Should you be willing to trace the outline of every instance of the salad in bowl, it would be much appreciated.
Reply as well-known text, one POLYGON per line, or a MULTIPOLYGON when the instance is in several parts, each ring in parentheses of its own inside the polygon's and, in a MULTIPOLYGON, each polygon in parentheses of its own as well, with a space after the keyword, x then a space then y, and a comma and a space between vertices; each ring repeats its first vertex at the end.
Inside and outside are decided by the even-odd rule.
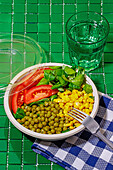
POLYGON ((76 68, 68 65, 57 63, 47 63, 45 64, 40 64, 32 66, 24 70, 14 77, 10 84, 18 84, 15 86, 7 89, 4 98, 4 105, 6 113, 8 117, 15 127, 24 133, 33 137, 45 140, 60 140, 66 138, 75 134, 79 132, 84 129, 84 126, 82 125, 76 120, 68 115, 67 113, 74 107, 84 112, 94 118, 97 112, 99 101, 97 89, 91 79, 85 74, 85 70, 81 67, 76 68), (20 81, 22 83, 16 83, 20 81))

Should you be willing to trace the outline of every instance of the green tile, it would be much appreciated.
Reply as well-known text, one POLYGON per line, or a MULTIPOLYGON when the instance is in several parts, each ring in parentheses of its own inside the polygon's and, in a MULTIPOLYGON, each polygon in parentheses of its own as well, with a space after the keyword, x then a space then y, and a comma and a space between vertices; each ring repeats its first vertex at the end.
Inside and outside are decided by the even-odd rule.
POLYGON ((26 24, 26 32, 37 32, 37 23, 33 23, 35 24, 26 24))
POLYGON ((50 161, 41 155, 38 155, 38 163, 41 164, 50 164, 52 162, 50 161))
POLYGON ((25 2, 25 0, 15 0, 14 3, 24 4, 25 2))
POLYGON ((0 14, 0 22, 11 22, 11 19, 12 15, 10 14, 0 14))
POLYGON ((41 32, 49 33, 49 29, 50 29, 49 23, 39 23, 38 26, 38 30, 39 34, 41 32))
POLYGON ((36 3, 37 5, 38 1, 39 0, 27 0, 27 3, 36 3))
POLYGON ((38 165, 38 170, 43 170, 48 169, 46 170, 51 170, 51 165, 38 165))
POLYGON ((51 10, 52 14, 55 13, 56 14, 64 12, 63 11, 63 6, 59 4, 54 4, 51 6, 51 10))
POLYGON ((0 165, 4 165, 2 164, 6 165, 7 161, 7 153, 5 152, 0 152, 0 165))
POLYGON ((62 25, 63 20, 62 13, 60 14, 52 14, 51 17, 51 22, 55 23, 53 22, 57 23, 55 22, 60 22, 62 25))
MULTIPOLYGON (((72 4, 67 4, 65 5, 64 6, 64 13, 75 13, 76 11, 76 6, 72 4)), ((77 5, 77 7, 78 7, 78 6, 77 5)))
POLYGON ((101 83, 97 84, 99 83, 95 84, 98 91, 103 92, 101 93, 105 93, 105 88, 104 84, 99 84, 101 83))
MULTIPOLYGON (((0 104, 3 104, 4 100, 3 98, 0 98, 0 104)), ((2 114, 4 114, 3 112, 2 114)), ((6 115, 6 114, 5 113, 5 115, 6 115)))
MULTIPOLYGON (((53 3, 58 4, 62 4, 63 2, 63 0, 51 0, 52 3, 55 4, 53 3)), ((74 1, 75 0, 73 0, 73 1, 74 1)))
POLYGON ((36 4, 28 4, 27 7, 27 13, 37 13, 37 9, 38 9, 36 4))
MULTIPOLYGON (((76 1, 74 0, 64 0, 64 3, 70 4, 71 3, 75 4, 76 1)), ((82 4, 84 0, 80 0, 77 2, 82 1, 82 4)))
POLYGON ((103 12, 106 13, 113 11, 113 3, 111 4, 103 4, 103 12))
POLYGON ((106 83, 111 83, 113 79, 113 74, 105 74, 105 79, 106 83))
POLYGON ((20 152, 9 152, 8 157, 8 163, 11 164, 21 164, 22 161, 21 158, 22 160, 21 155, 23 153, 20 152))
POLYGON ((113 63, 105 63, 104 65, 104 69, 105 73, 113 73, 113 63))
POLYGON ((0 165, 1 169, 2 170, 6 170, 6 165, 0 165))
POLYGON ((64 22, 68 22, 66 21, 74 14, 72 13, 68 13, 67 15, 67 12, 64 16, 64 22))
POLYGON ((52 170, 64 170, 64 168, 56 164, 53 164, 52 168, 54 169, 52 170))
POLYGON ((34 22, 35 23, 36 22, 37 24, 38 18, 37 14, 27 14, 26 17, 26 22, 34 22))
POLYGON ((14 4, 14 12, 17 13, 24 13, 25 11, 25 5, 23 4, 14 4))
POLYGON ((88 11, 88 5, 86 4, 77 4, 77 12, 81 12, 81 9, 84 9, 84 11, 88 11))
POLYGON ((41 42, 49 42, 50 36, 48 33, 39 33, 38 37, 38 41, 41 42))
POLYGON ((0 12, 9 13, 13 12, 12 11, 12 4, 8 4, 4 3, 5 4, 0 4, 0 12))
POLYGON ((8 141, 6 140, 0 140, 0 151, 7 151, 7 145, 8 141))
POLYGON ((11 32, 11 23, 0 23, 0 32, 4 32, 2 33, 7 32, 11 32))
POLYGON ((38 22, 41 23, 49 23, 50 19, 50 17, 49 13, 47 14, 42 14, 38 15, 38 22))
POLYGON ((26 33, 26 36, 28 36, 32 38, 37 41, 38 37, 37 33, 26 33))
POLYGON ((34 152, 24 152, 23 155, 23 163, 26 164, 36 164, 36 153, 34 152))
POLYGON ((24 32, 25 27, 24 29, 25 26, 24 23, 15 23, 13 27, 13 32, 16 33, 24 32))
POLYGON ((113 22, 112 17, 113 19, 113 13, 103 13, 104 17, 108 20, 109 24, 111 22, 112 23, 113 22))
POLYGON ((37 170, 36 165, 23 165, 23 170, 37 170))
POLYGON ((0 0, 1 3, 7 3, 12 4, 12 0, 0 0))
POLYGON ((8 170, 21 170, 21 165, 8 165, 8 170))
MULTIPOLYGON (((0 116, 5 116, 6 114, 4 108, 4 106, 3 105, 0 105, 0 116)), ((2 98, 2 100, 3 100, 3 99, 2 98)), ((1 104, 1 101, 0 103, 1 104)))
POLYGON ((22 134, 19 130, 15 128, 11 128, 10 131, 10 139, 20 139, 21 141, 22 137, 22 134))
POLYGON ((38 3, 40 4, 43 3, 41 4, 45 3, 43 4, 47 3, 50 3, 50 0, 38 0, 38 3))
POLYGON ((9 120, 8 120, 7 116, 1 116, 0 119, 0 129, 2 127, 7 128, 9 124, 9 120))
POLYGON ((107 42, 112 42, 113 44, 113 33, 109 33, 107 40, 107 42))
POLYGON ((64 51, 68 53, 68 47, 67 43, 64 43, 64 51))
POLYGON ((46 43, 41 43, 40 41, 40 45, 45 51, 49 51, 49 43, 44 42, 46 43))
POLYGON ((64 53, 64 63, 69 64, 70 64, 70 58, 68 53, 64 53))
POLYGON ((32 141, 28 140, 24 140, 23 145, 24 143, 24 151, 31 151, 31 147, 33 143, 32 141))
POLYGON ((51 46, 51 51, 54 52, 60 52, 58 53, 62 52, 62 44, 60 43, 52 43, 51 46))
POLYGON ((52 54, 51 61, 51 62, 55 62, 58 63, 56 62, 62 63, 63 62, 62 57, 62 53, 52 53, 51 56, 52 54))
MULTIPOLYGON (((101 2, 101 0, 91 0, 91 3, 96 3, 100 4, 101 2)), ((104 3, 103 2, 103 4, 104 4, 104 3)))
POLYGON ((109 62, 107 63, 112 62, 113 62, 113 54, 111 53, 104 53, 104 62, 109 62))
POLYGON ((45 14, 46 12, 46 14, 50 13, 50 8, 49 4, 40 4, 38 7, 38 11, 40 14, 43 13, 45 14))
POLYGON ((113 93, 113 83, 109 82, 111 83, 106 83, 107 89, 107 93, 113 93))
POLYGON ((14 152, 22 151, 22 141, 20 140, 10 140, 9 143, 9 151, 13 151, 11 152, 16 151, 14 152))
POLYGON ((62 33, 62 24, 58 23, 52 23, 51 26, 51 30, 53 34, 54 32, 57 33, 62 33))
MULTIPOLYGON (((99 4, 90 4, 89 8, 91 12, 92 11, 95 11, 99 13, 101 13, 101 5, 99 4)), ((88 6, 87 5, 87 7, 88 7, 88 6)))
POLYGON ((18 13, 14 15, 14 22, 25 22, 25 17, 24 13, 22 14, 18 14, 18 13))
POLYGON ((8 129, 4 128, 0 128, 0 139, 8 139, 8 129))
POLYGON ((94 74, 91 74, 91 78, 94 82, 95 83, 103 83, 104 85, 104 77, 102 73, 102 75, 98 74, 94 75, 96 74, 92 75, 94 74))
POLYGON ((62 38, 63 40, 62 34, 63 33, 52 33, 51 36, 51 42, 62 42, 63 41, 62 38))

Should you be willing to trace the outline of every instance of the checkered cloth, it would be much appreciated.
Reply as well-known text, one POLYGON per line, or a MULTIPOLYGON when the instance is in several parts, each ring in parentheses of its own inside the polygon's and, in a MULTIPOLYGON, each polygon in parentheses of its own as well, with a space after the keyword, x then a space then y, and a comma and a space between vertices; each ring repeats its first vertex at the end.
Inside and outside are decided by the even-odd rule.
MULTIPOLYGON (((73 136, 61 141, 53 142, 49 142, 45 141, 37 140, 35 142, 32 146, 32 150, 37 153, 40 154, 49 160, 54 162, 58 164, 64 168, 68 170, 82 170, 80 169, 87 170, 113 170, 113 150, 102 141, 100 140, 85 129, 81 132, 73 136)), ((113 141, 113 99, 99 92, 100 102, 99 109, 97 115, 95 119, 100 125, 101 129, 106 137, 112 141, 113 141)))

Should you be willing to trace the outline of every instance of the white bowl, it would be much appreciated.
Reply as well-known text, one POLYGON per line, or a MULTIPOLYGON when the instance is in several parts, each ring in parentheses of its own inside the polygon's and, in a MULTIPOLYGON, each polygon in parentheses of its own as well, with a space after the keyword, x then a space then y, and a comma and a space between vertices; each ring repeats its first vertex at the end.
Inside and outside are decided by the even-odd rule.
MULTIPOLYGON (((85 126, 81 125, 78 127, 70 131, 64 133, 58 134, 53 134, 51 135, 47 134, 43 134, 35 132, 32 131, 24 127, 19 123, 16 120, 13 116, 12 112, 11 111, 11 101, 8 99, 12 98, 10 96, 11 91, 11 87, 8 87, 8 90, 6 90, 4 98, 4 105, 5 111, 9 119, 15 127, 21 131, 22 132, 28 135, 39 139, 51 141, 61 140, 69 137, 76 134, 84 129, 84 127, 85 126)), ((87 83, 91 85, 93 89, 93 95, 95 99, 95 100, 92 113, 91 112, 91 117, 93 117, 94 118, 98 110, 99 102, 99 98, 97 90, 95 85, 91 79, 86 75, 85 74, 87 83)), ((20 78, 18 77, 20 77, 29 71, 33 69, 38 67, 51 66, 61 66, 65 64, 57 63, 47 63, 45 64, 40 64, 32 66, 26 69, 25 69, 18 74, 13 78, 11 82, 12 84, 20 78)))

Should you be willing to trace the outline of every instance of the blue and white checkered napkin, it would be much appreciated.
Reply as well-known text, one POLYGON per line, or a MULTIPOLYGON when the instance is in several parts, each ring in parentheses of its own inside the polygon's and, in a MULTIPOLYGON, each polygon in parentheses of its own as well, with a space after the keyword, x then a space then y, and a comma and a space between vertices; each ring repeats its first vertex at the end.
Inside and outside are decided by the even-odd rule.
MULTIPOLYGON (((49 160, 54 162, 58 164, 64 168, 68 170, 82 170, 80 169, 89 170, 113 170, 113 150, 109 148, 106 144, 93 135, 85 129, 81 132, 76 135, 73 136, 61 141, 55 142, 49 142, 37 140, 35 142, 32 146, 32 150, 37 153, 40 154, 49 160)), ((100 99, 100 104, 99 109, 97 115, 95 119, 100 125, 101 129, 106 137, 112 141, 113 141, 113 99, 101 93, 99 93, 100 99)))

